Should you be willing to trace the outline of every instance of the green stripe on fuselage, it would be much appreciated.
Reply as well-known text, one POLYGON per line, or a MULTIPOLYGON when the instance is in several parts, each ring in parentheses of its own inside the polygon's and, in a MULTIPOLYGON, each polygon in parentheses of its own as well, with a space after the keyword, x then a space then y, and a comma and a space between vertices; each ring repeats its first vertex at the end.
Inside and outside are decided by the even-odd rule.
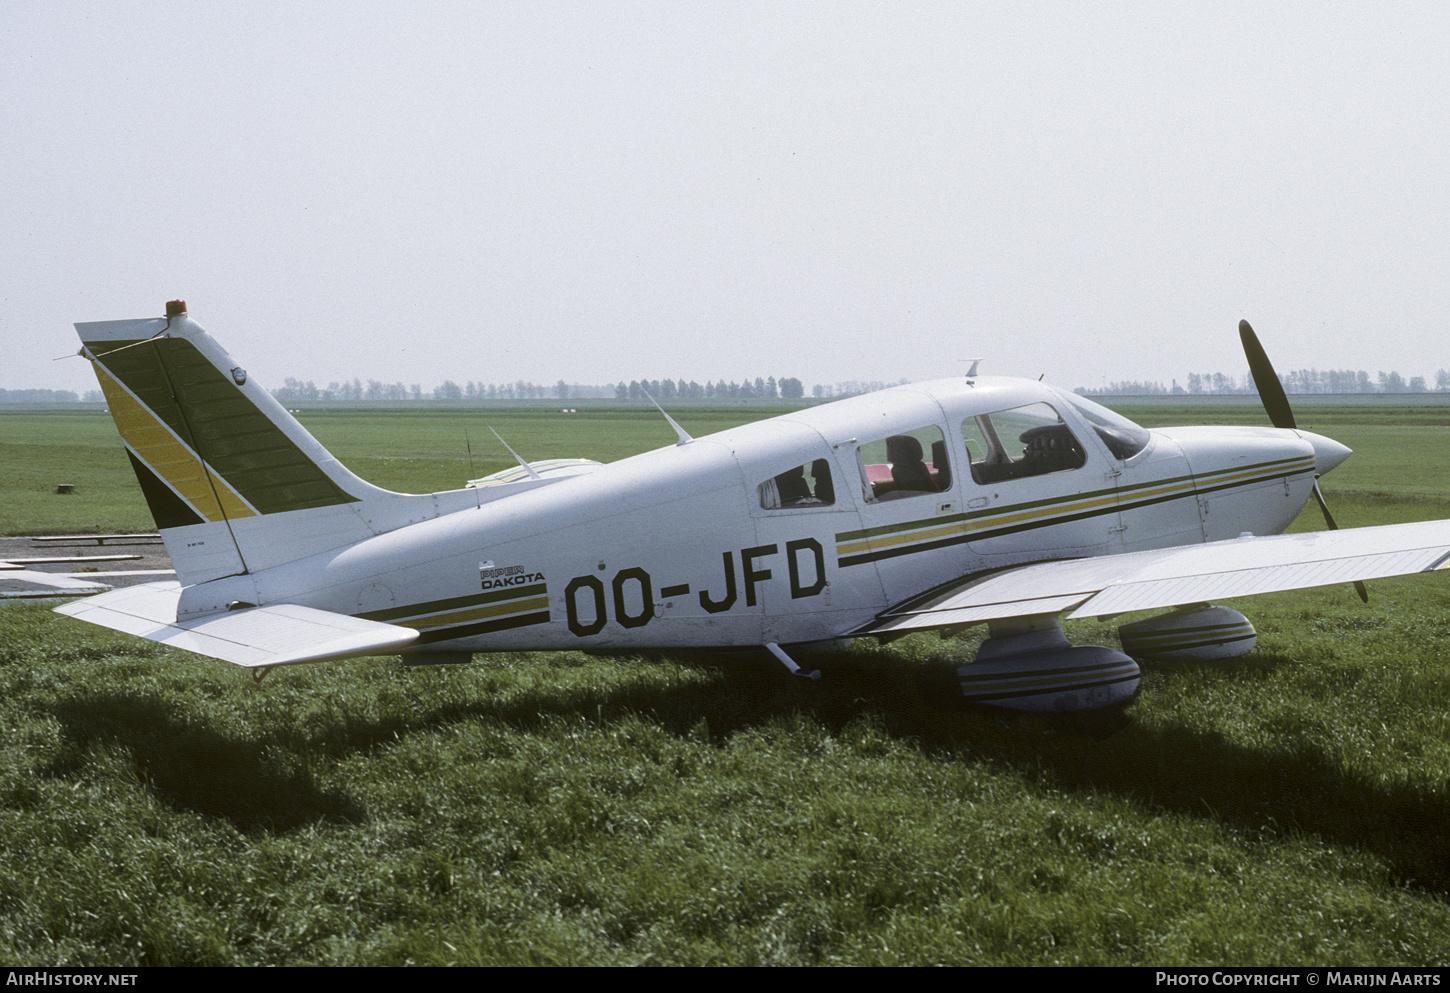
POLYGON ((1257 485, 1275 479, 1314 472, 1313 458, 1302 456, 1216 470, 1196 476, 1191 474, 1133 484, 1119 488, 1085 491, 970 512, 923 519, 836 534, 839 566, 844 567, 1047 527, 1236 488, 1257 485), (840 546, 853 542, 918 531, 934 531, 959 523, 964 525, 951 535, 912 543, 897 541, 886 547, 840 555, 840 546), (1028 512, 1075 504, 1091 508, 1053 515, 1050 511, 1030 520, 995 526, 990 521, 1028 512), (1091 507, 1092 502, 1117 494, 1115 503, 1091 507))
POLYGON ((457 610, 486 604, 547 595, 547 585, 542 583, 443 599, 361 613, 356 616, 364 619, 391 623, 403 618, 421 618, 425 615, 457 610))
MULTIPOLYGON (((1294 457, 1218 470, 1200 475, 1187 474, 1115 487, 1079 491, 1068 494, 1021 502, 1005 506, 837 533, 836 542, 842 543, 919 529, 1031 510, 1070 502, 1085 501, 1116 495, 1122 505, 1135 506, 1133 493, 1166 487, 1193 487, 1193 483, 1212 484, 1215 479, 1228 475, 1265 471, 1269 477, 1298 474, 1303 471, 1313 471, 1313 462, 1307 457, 1294 457), (1297 468, 1294 463, 1306 463, 1297 468)), ((1174 498, 1190 495, 1202 485, 1173 494, 1174 498)), ((1263 481, 1257 478, 1233 483, 1239 485, 1263 481)))

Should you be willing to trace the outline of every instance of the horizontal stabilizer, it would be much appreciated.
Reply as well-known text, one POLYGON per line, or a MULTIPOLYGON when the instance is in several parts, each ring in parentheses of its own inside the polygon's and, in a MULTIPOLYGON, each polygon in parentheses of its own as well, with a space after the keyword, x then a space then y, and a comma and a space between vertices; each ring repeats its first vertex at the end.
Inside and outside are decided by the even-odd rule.
POLYGON ((70 575, 23 568, 13 562, 0 562, 0 580, 5 580, 4 585, 25 584, 25 589, 0 589, 0 599, 32 597, 82 596, 110 589, 108 585, 94 581, 95 574, 89 574, 83 579, 70 575))
POLYGON ((177 620, 180 586, 176 583, 157 583, 124 588, 59 607, 56 611, 88 622, 247 667, 258 668, 396 652, 419 636, 414 629, 291 604, 276 604, 203 615, 193 619, 177 620))
POLYGON ((1072 611, 1071 618, 1094 617, 1450 568, 1450 520, 1320 532, 1241 538, 1204 544, 1081 559, 1040 562, 968 577, 889 609, 856 634, 899 632, 967 625, 995 619, 1072 611))

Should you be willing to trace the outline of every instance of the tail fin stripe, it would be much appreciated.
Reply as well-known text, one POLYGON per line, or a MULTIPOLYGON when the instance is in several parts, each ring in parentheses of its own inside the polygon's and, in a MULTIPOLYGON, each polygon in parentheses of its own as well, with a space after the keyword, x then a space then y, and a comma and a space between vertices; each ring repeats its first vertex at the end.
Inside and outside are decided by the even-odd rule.
POLYGON ((205 523, 204 519, 166 484, 127 446, 126 452, 158 529, 162 530, 205 523))
POLYGON ((133 459, 148 470, 151 486, 138 469, 137 475, 159 528, 163 509, 168 519, 185 518, 155 488, 162 483, 200 519, 216 522, 231 518, 255 516, 256 512, 243 499, 207 468, 191 448, 103 367, 96 364, 96 374, 112 410, 114 420, 133 459))
MULTIPOLYGON (((225 375, 188 340, 177 338, 151 338, 152 348, 131 349, 127 345, 104 353, 98 359, 158 426, 164 425, 170 435, 226 484, 217 491, 220 506, 230 517, 233 507, 246 507, 235 516, 249 516, 356 502, 359 498, 343 490, 225 375)), ((169 483, 177 481, 161 472, 169 483)), ((205 511, 210 520, 220 519, 205 511)))

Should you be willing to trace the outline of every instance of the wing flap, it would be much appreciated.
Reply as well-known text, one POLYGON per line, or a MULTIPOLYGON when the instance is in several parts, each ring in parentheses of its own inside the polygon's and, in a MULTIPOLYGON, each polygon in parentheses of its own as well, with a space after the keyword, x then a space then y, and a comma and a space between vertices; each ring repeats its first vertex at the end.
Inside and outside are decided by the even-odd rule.
POLYGON ((1298 534, 1240 538, 1206 544, 1083 559, 1046 561, 972 576, 892 608, 857 633, 878 633, 937 628, 1003 618, 1070 611, 1071 619, 1107 615, 1450 568, 1450 520, 1298 534))
POLYGON ((1200 573, 1185 576, 1116 583, 1091 598, 1069 615, 1073 618, 1118 614, 1131 611, 1351 582, 1431 571, 1444 567, 1443 560, 1450 545, 1423 550, 1385 552, 1330 560, 1200 573))
POLYGON ((124 588, 57 608, 58 613, 250 668, 325 661, 362 655, 389 654, 417 639, 419 633, 413 629, 292 604, 278 604, 247 608, 183 620, 176 619, 181 587, 176 583, 157 583, 124 588))

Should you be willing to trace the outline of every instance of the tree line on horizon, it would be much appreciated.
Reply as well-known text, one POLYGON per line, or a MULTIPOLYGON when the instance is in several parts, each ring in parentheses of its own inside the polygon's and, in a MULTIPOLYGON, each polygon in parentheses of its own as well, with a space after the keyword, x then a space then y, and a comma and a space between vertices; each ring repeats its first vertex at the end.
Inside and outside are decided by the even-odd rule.
MULTIPOLYGON (((595 384, 568 383, 561 379, 551 386, 520 380, 510 383, 455 382, 449 379, 426 392, 420 384, 386 383, 376 380, 329 383, 325 388, 289 376, 282 387, 269 391, 281 403, 455 400, 578 399, 596 398, 653 399, 803 399, 805 385, 796 377, 771 377, 733 381, 637 380, 595 384)), ((1366 371, 1302 369, 1282 374, 1279 378, 1288 394, 1392 394, 1450 392, 1450 369, 1436 371, 1433 388, 1423 376, 1404 377, 1397 372, 1380 372, 1373 379, 1366 371)), ((1190 373, 1182 385, 1176 378, 1166 385, 1156 381, 1112 381, 1098 387, 1079 387, 1074 391, 1089 396, 1254 395, 1256 391, 1248 372, 1236 377, 1220 373, 1190 373)), ((104 402, 103 392, 42 389, 0 389, 0 403, 104 402)), ((817 399, 839 399, 909 383, 903 379, 894 382, 854 380, 812 386, 811 395, 817 399)))
MULTIPOLYGON (((1437 370, 1433 390, 1424 376, 1415 376, 1407 380, 1397 372, 1380 372, 1373 380, 1366 371, 1304 369, 1278 375, 1287 394, 1400 394, 1450 391, 1450 370, 1437 370)), ((1076 392, 1086 395, 1120 396, 1133 395, 1255 395, 1257 391, 1248 372, 1234 378, 1221 373, 1203 374, 1188 374, 1184 385, 1174 379, 1169 386, 1159 382, 1135 381, 1114 381, 1095 388, 1079 387, 1076 392)))
MULTIPOLYGON (((376 380, 329 383, 325 388, 290 377, 271 394, 284 404, 337 400, 357 402, 377 401, 567 399, 607 398, 640 400, 721 399, 803 399, 806 385, 798 378, 769 376, 737 381, 709 381, 703 384, 693 380, 644 379, 597 384, 569 383, 561 379, 552 386, 521 380, 510 383, 457 382, 448 380, 426 392, 419 384, 385 383, 376 380)), ((895 382, 850 380, 834 384, 817 384, 811 388, 815 398, 843 398, 906 383, 905 379, 895 382)))
POLYGON ((701 399, 724 398, 766 398, 799 399, 804 396, 804 386, 798 378, 783 378, 779 380, 772 376, 765 379, 757 377, 753 380, 708 382, 703 385, 695 381, 649 380, 634 380, 626 384, 622 382, 613 385, 615 399, 701 399))
POLYGON ((778 380, 773 376, 740 382, 707 382, 661 379, 599 384, 569 383, 561 379, 551 386, 520 380, 510 383, 458 382, 447 380, 427 392, 418 384, 386 383, 372 379, 365 384, 359 379, 344 383, 333 382, 324 388, 289 377, 280 388, 270 391, 282 403, 297 403, 335 400, 350 401, 374 401, 568 399, 602 398, 633 399, 781 398, 797 399, 803 396, 804 387, 799 379, 787 377, 778 380))
MULTIPOLYGON (((376 380, 329 383, 325 388, 289 376, 282 387, 268 391, 281 403, 290 404, 323 401, 367 402, 372 401, 483 400, 605 398, 645 400, 647 395, 658 399, 775 398, 791 400, 804 398, 804 384, 796 377, 773 377, 701 383, 667 379, 598 384, 568 383, 561 379, 551 386, 521 380, 511 383, 456 382, 448 380, 428 391, 419 384, 387 383, 376 380)), ((0 390, 0 403, 105 402, 101 390, 90 390, 82 394, 68 390, 40 389, 0 390)), ((812 387, 814 397, 844 397, 872 391, 899 384, 876 381, 849 381, 812 387)))

